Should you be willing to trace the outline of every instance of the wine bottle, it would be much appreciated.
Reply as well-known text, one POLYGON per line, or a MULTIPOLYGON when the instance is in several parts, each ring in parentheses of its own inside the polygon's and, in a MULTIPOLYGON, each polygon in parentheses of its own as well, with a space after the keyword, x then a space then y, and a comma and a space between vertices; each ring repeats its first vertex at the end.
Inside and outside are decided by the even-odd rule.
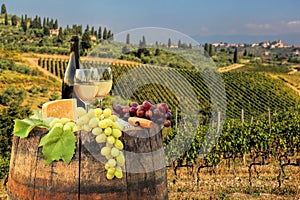
POLYGON ((75 71, 80 68, 80 64, 79 47, 79 37, 77 36, 72 36, 70 42, 70 58, 65 72, 64 77, 62 84, 62 99, 65 99, 74 98, 75 93, 73 92, 74 80, 75 71))

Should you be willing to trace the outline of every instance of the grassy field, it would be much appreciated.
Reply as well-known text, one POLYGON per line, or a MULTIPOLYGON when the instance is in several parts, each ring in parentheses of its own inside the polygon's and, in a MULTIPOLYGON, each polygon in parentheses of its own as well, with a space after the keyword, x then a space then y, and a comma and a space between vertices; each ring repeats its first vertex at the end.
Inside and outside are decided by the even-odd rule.
POLYGON ((299 167, 287 167, 287 173, 288 175, 284 181, 284 183, 279 189, 277 179, 279 168, 274 162, 266 166, 257 166, 258 176, 255 175, 252 179, 252 187, 249 183, 248 165, 245 165, 240 162, 235 163, 235 167, 228 168, 227 163, 224 162, 220 164, 214 169, 215 173, 209 168, 200 170, 199 181, 197 182, 196 172, 190 173, 190 169, 184 168, 180 169, 177 175, 177 180, 175 185, 173 181, 175 177, 172 169, 168 169, 168 179, 169 199, 234 199, 238 200, 243 199, 300 199, 300 174, 299 167))
MULTIPOLYGON (((211 168, 206 168, 201 170, 199 176, 199 180, 198 182, 195 170, 191 173, 191 169, 181 168, 178 171, 175 185, 174 182, 175 177, 172 168, 167 168, 169 197, 170 200, 193 199, 234 199, 238 200, 243 199, 248 200, 271 199, 300 199, 300 174, 299 167, 287 167, 287 176, 284 181, 282 187, 278 187, 277 177, 279 169, 275 162, 265 166, 257 166, 258 176, 256 174, 252 179, 252 186, 249 185, 248 164, 244 165, 241 161, 237 161, 234 166, 228 167, 228 163, 223 161, 214 169, 215 173, 211 168)), ((7 200, 3 179, 0 182, 0 200, 7 200)))

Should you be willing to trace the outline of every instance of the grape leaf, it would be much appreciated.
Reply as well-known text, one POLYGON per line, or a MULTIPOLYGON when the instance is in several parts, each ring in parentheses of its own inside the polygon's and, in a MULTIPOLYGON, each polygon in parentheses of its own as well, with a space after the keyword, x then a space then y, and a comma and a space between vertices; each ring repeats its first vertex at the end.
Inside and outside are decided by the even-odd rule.
POLYGON ((25 119, 21 120, 17 119, 13 121, 15 122, 14 127, 13 134, 14 134, 20 137, 20 138, 24 138, 28 136, 32 129, 34 129, 36 127, 40 127, 49 128, 47 124, 45 124, 45 122, 41 120, 32 118, 28 118, 30 119, 25 119))
POLYGON ((29 117, 34 119, 38 119, 42 120, 42 114, 41 110, 34 110, 33 112, 35 113, 31 116, 29 117))
POLYGON ((50 164, 53 161, 58 161, 61 159, 66 163, 70 163, 71 160, 75 152, 76 146, 76 137, 72 131, 68 130, 64 131, 63 128, 59 127, 54 127, 54 128, 50 130, 48 134, 43 137, 40 141, 39 147, 43 147, 42 153, 46 161, 46 166, 50 164))

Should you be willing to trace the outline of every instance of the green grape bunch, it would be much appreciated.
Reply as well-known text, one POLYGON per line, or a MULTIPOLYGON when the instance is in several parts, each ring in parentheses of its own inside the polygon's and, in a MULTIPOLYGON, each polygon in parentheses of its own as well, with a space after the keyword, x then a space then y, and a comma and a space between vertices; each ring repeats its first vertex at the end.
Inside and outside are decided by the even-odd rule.
POLYGON ((123 142, 119 139, 122 135, 122 131, 123 127, 117 123, 118 117, 112 114, 112 110, 109 108, 105 108, 103 111, 101 108, 91 109, 87 112, 82 107, 78 107, 75 112, 77 116, 76 123, 78 127, 78 130, 82 130, 87 132, 91 132, 95 137, 96 142, 102 145, 102 147, 99 153, 104 157, 106 161, 105 165, 106 173, 106 177, 109 181, 115 177, 119 179, 123 177, 123 171, 122 169, 125 165, 125 157, 123 152, 124 146, 123 142))

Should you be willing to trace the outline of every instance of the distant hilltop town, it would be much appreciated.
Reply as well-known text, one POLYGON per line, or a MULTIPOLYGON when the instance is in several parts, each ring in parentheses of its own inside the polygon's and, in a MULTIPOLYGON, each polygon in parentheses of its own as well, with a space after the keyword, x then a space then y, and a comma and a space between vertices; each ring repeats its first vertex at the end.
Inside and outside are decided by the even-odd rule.
POLYGON ((216 43, 211 44, 216 47, 260 47, 268 49, 283 48, 300 48, 300 46, 294 46, 286 44, 283 43, 282 40, 277 40, 279 41, 274 41, 272 42, 266 41, 258 43, 253 43, 249 44, 241 43, 238 44, 234 43, 222 43, 224 42, 216 43))

